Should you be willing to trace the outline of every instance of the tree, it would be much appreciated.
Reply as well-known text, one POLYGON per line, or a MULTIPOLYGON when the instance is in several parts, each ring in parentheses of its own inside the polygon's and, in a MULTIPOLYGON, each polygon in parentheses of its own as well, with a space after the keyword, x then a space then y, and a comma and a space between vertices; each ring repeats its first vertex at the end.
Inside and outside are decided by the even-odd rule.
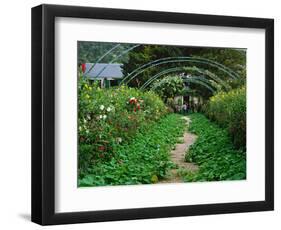
POLYGON ((156 81, 153 84, 151 88, 165 101, 163 102, 167 102, 168 98, 175 98, 173 97, 182 95, 183 91, 185 87, 184 83, 181 77, 179 76, 168 76, 164 78, 156 81))
MULTIPOLYGON (((124 74, 125 76, 133 71, 139 67, 150 62, 161 58, 181 56, 182 54, 180 49, 176 46, 151 45, 142 45, 129 53, 129 61, 123 65, 124 74)), ((156 74, 160 71, 164 69, 162 65, 160 66, 156 66, 152 68, 150 68, 140 74, 135 78, 131 81, 130 80, 129 85, 134 87, 138 87, 142 85, 151 77, 156 74)), ((170 66, 174 66, 176 65, 172 65, 170 66)))

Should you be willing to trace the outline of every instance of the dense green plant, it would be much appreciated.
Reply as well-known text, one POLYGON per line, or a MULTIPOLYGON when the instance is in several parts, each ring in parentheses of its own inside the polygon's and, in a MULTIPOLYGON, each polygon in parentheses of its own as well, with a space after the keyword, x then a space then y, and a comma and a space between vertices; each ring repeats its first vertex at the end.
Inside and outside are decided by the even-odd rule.
POLYGON ((94 83, 92 83, 80 76, 78 86, 78 96, 79 110, 78 114, 79 140, 79 172, 82 172, 95 163, 96 160, 102 159, 105 161, 110 160, 114 155, 116 151, 114 150, 120 145, 124 145, 129 143, 136 133, 138 129, 145 125, 158 120, 167 113, 167 109, 161 99, 154 92, 143 92, 139 90, 122 86, 117 88, 101 89, 94 83))
POLYGON ((242 87, 228 92, 221 92, 214 96, 210 98, 210 100, 205 109, 205 112, 208 117, 209 118, 214 121, 222 127, 227 129, 233 141, 234 145, 238 148, 246 149, 246 88, 242 87))
POLYGON ((181 77, 179 76, 167 76, 167 77, 155 81, 152 86, 153 91, 155 91, 166 103, 168 98, 173 98, 176 96, 181 95, 183 91, 185 86, 183 81, 181 77))
POLYGON ((192 121, 189 128, 190 132, 195 133, 198 137, 195 143, 190 148, 185 157, 186 161, 196 163, 199 167, 199 171, 194 173, 187 173, 184 179, 187 181, 209 181, 232 180, 240 180, 246 178, 246 154, 241 150, 236 150, 233 145, 227 131, 226 130, 211 122, 202 114, 192 114, 190 117, 192 121))
POLYGON ((180 115, 174 114, 169 114, 157 122, 153 122, 149 125, 144 126, 138 130, 137 134, 131 141, 124 145, 118 145, 115 149, 115 155, 108 161, 106 161, 99 159, 93 164, 89 166, 87 170, 80 174, 79 181, 79 186, 117 185, 136 184, 144 184, 155 183, 166 175, 168 169, 174 166, 170 159, 170 154, 171 148, 178 142, 178 137, 182 136, 186 125, 180 115))

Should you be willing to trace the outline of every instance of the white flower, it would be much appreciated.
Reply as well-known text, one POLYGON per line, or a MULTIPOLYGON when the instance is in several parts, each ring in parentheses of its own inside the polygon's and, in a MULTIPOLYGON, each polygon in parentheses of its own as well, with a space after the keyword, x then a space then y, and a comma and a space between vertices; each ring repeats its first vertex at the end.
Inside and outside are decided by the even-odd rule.
POLYGON ((107 109, 107 112, 110 112, 112 110, 109 106, 107 109))
POLYGON ((105 105, 101 105, 100 108, 100 110, 104 110, 105 107, 103 106, 105 105))
POLYGON ((99 118, 102 119, 103 117, 103 115, 99 115, 99 118))
POLYGON ((121 143, 122 142, 122 138, 121 137, 117 137, 119 138, 116 138, 117 143, 121 143))
POLYGON ((106 119, 107 116, 105 115, 103 115, 103 119, 106 119))
POLYGON ((90 115, 87 115, 87 119, 90 120, 91 120, 91 119, 90 115))

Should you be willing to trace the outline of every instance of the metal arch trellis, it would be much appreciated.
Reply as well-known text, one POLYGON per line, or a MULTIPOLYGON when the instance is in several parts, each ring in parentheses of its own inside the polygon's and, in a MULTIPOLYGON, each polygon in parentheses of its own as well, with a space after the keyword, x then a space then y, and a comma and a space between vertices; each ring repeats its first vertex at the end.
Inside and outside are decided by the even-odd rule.
MULTIPOLYGON (((141 73, 145 71, 146 69, 167 63, 190 62, 207 64, 211 66, 216 67, 222 71, 226 73, 233 78, 239 77, 239 75, 229 68, 221 64, 209 59, 204 58, 192 57, 179 56, 175 57, 170 57, 158 59, 145 64, 137 68, 127 75, 120 83, 121 84, 132 75, 133 75, 127 82, 129 82, 141 73)), ((191 70, 199 72, 201 74, 208 76, 222 85, 227 89, 230 87, 227 84, 215 74, 207 70, 203 70, 194 66, 192 67, 180 67, 170 68, 163 71, 153 76, 140 88, 142 89, 146 88, 149 84, 159 77, 168 73, 173 72, 179 71, 180 69, 185 70, 191 70)), ((136 48, 140 46, 140 43, 127 49, 120 54, 109 62, 97 75, 97 77, 112 63, 125 54, 136 48)), ((100 57, 84 75, 88 74, 94 67, 97 63, 101 61, 104 57, 112 52, 122 44, 117 44, 100 57)), ((203 79, 202 76, 200 79, 193 77, 188 81, 192 81, 198 83, 199 80, 203 86, 209 87, 206 81, 202 83, 203 79)), ((211 92, 214 90, 210 88, 211 92)))
POLYGON ((147 88, 152 82, 156 80, 160 77, 167 74, 174 72, 183 71, 184 69, 184 67, 172 67, 174 68, 169 68, 162 71, 154 75, 145 82, 140 88, 142 90, 147 88))
POLYGON ((204 82, 198 79, 197 80, 194 76, 194 78, 184 79, 188 82, 191 82, 197 84, 199 84, 210 90, 212 93, 213 94, 217 91, 215 90, 207 84, 204 82))
POLYGON ((172 67, 174 68, 169 68, 162 71, 158 73, 153 76, 143 84, 140 88, 140 89, 144 89, 151 83, 158 78, 166 74, 173 72, 183 71, 187 71, 190 70, 195 71, 201 74, 209 77, 213 80, 220 84, 221 85, 225 87, 225 89, 229 89, 229 85, 227 84, 217 76, 211 72, 209 71, 205 71, 199 68, 195 67, 172 67))
POLYGON ((117 60, 122 56, 134 49, 142 45, 140 44, 136 45, 135 45, 127 49, 120 54, 109 62, 105 67, 103 67, 97 75, 96 77, 99 77, 102 72, 111 64, 117 60))
POLYGON ((128 83, 141 73, 148 69, 149 68, 168 63, 190 62, 196 63, 207 64, 211 66, 215 67, 219 69, 227 74, 231 77, 235 79, 235 78, 239 78, 239 75, 235 72, 229 68, 215 61, 204 58, 193 57, 183 56, 179 56, 175 57, 168 57, 155 60, 145 64, 137 68, 128 74, 120 83, 120 84, 124 84, 127 79, 130 79, 125 83, 127 84, 128 83))
MULTIPOLYGON (((195 76, 193 77, 186 78, 182 81, 187 82, 191 82, 197 84, 199 84, 204 86, 213 93, 217 92, 216 91, 216 90, 211 87, 216 87, 212 85, 208 85, 210 84, 209 80, 206 79, 206 78, 199 76, 195 76)), ((155 89, 156 86, 157 88, 157 85, 156 85, 149 89, 151 90, 155 89)))
MULTIPOLYGON (((194 67, 196 71, 197 71, 202 74, 209 77, 213 80, 217 82, 219 84, 223 86, 227 91, 231 89, 230 85, 223 80, 215 74, 212 72, 208 70, 203 69, 196 67, 194 67)), ((185 68, 187 68, 186 66, 185 68)))
POLYGON ((96 64, 100 62, 103 58, 112 52, 122 44, 118 44, 116 45, 110 49, 101 56, 89 69, 85 74, 82 74, 85 76, 94 68, 96 64))
POLYGON ((203 77, 199 76, 193 76, 195 77, 191 77, 183 80, 185 81, 183 82, 192 82, 190 83, 200 84, 204 86, 208 89, 214 94, 217 91, 218 87, 216 87, 212 85, 211 85, 209 81, 203 77), (217 89, 212 88, 214 87, 217 89))
MULTIPOLYGON (((158 63, 153 64, 149 66, 146 68, 141 69, 141 70, 133 75, 126 83, 127 84, 137 76, 141 73, 148 69, 149 68, 164 64, 168 63, 172 63, 187 62, 192 62, 205 63, 207 62, 203 62, 195 60, 170 60, 166 61, 162 61, 158 63)), ((235 76, 229 72, 222 68, 218 67, 219 68, 223 71, 225 72, 233 78, 235 79, 237 77, 235 76)), ((126 79, 127 78, 131 75, 131 73, 125 77, 120 84, 124 83, 124 82, 126 79)))

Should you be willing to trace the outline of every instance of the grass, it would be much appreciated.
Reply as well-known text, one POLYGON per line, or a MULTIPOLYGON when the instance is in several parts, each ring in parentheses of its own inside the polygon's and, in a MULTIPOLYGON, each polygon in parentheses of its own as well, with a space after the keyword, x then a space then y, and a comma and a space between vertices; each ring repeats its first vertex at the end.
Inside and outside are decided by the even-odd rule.
POLYGON ((92 186, 113 185, 144 184, 156 183, 159 179, 164 178, 170 168, 174 167, 174 165, 170 160, 170 151, 178 141, 178 138, 182 136, 186 125, 180 115, 174 114, 169 114, 163 118, 158 122, 153 123, 153 124, 138 131, 134 139, 127 145, 119 146, 114 155, 109 161, 100 160, 95 162, 79 180, 79 186, 82 187, 92 186))
POLYGON ((191 173, 186 172, 184 175, 184 180, 189 182, 196 181, 211 181, 234 180, 241 180, 246 178, 246 153, 241 150, 236 150, 233 145, 227 131, 223 129, 211 122, 202 114, 190 114, 191 122, 189 129, 190 132, 195 133, 198 137, 195 143, 190 148, 185 157, 186 161, 196 163, 199 167, 199 172, 191 173))

